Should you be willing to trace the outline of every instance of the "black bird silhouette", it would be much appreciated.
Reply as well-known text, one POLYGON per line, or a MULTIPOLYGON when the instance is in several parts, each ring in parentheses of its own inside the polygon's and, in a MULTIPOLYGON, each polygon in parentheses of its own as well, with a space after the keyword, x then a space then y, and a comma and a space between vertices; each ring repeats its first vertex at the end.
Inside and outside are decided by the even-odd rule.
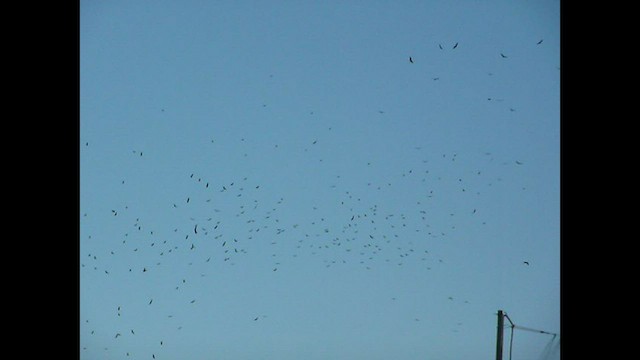
POLYGON ((456 43, 453 47, 452 49, 456 49, 458 45, 458 42, 456 42, 456 43))
POLYGON ((443 49, 442 45, 440 44, 438 45, 441 50, 443 49))
POLYGON ((414 63, 414 60, 413 62, 412 57, 409 57, 409 59, 410 63, 414 63))
POLYGON ((537 44, 538 45, 542 43, 543 41, 543 39, 542 39, 538 41, 537 44))
POLYGON ((528 266, 530 265, 528 261, 523 261, 523 265, 524 264, 528 266))
POLYGON ((194 233, 197 234, 197 223, 194 228, 194 233))
POLYGON ((500 53, 501 57, 503 58, 507 58, 507 56, 502 53, 500 53))
POLYGON ((153 299, 151 299, 149 303, 149 305, 152 303, 153 299))

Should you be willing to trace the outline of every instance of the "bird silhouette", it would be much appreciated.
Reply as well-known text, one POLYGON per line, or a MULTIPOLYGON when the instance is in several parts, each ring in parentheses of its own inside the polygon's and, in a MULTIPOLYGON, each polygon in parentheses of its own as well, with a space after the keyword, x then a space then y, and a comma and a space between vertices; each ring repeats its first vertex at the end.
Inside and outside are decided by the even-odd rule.
POLYGON ((411 58, 413 57, 409 57, 409 59, 410 63, 414 63, 413 59, 411 58))
POLYGON ((452 48, 452 49, 456 49, 458 45, 458 42, 456 42, 456 43, 452 48))
POLYGON ((503 58, 507 58, 507 56, 502 53, 500 53, 501 57, 503 58))
POLYGON ((538 45, 542 43, 543 41, 543 39, 542 39, 538 41, 537 44, 538 45))
POLYGON ((530 265, 528 261, 523 261, 523 265, 524 264, 528 266, 530 265))

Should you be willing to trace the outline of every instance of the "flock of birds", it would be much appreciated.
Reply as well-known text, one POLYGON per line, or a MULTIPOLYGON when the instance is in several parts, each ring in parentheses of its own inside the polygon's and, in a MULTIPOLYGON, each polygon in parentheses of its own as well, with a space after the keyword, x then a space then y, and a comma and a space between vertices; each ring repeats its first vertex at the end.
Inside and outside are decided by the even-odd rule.
MULTIPOLYGON (((172 270, 171 291, 178 292, 185 291, 185 307, 194 304, 199 300, 185 290, 193 280, 187 277, 196 267, 201 277, 212 275, 212 264, 233 266, 246 264, 248 255, 257 254, 262 257, 265 270, 276 273, 288 270, 288 265, 299 257, 319 259, 325 267, 354 266, 366 271, 378 266, 422 266, 428 270, 443 264, 444 259, 431 249, 432 241, 455 238, 458 227, 486 225, 487 219, 473 201, 481 197, 484 190, 501 180, 499 174, 483 172, 482 166, 453 168, 464 155, 445 153, 423 159, 404 171, 383 179, 370 179, 360 188, 349 188, 341 183, 343 174, 335 174, 335 181, 327 185, 333 195, 319 204, 310 204, 283 194, 271 198, 271 202, 264 202, 272 195, 269 183, 259 183, 245 175, 223 180, 208 169, 185 173, 183 177, 188 192, 167 196, 165 211, 176 223, 161 224, 140 214, 134 214, 129 205, 115 206, 106 214, 81 214, 85 219, 91 216, 112 217, 111 223, 120 230, 121 238, 109 243, 109 251, 84 252, 80 261, 81 271, 92 270, 110 276, 145 276, 150 278, 168 265, 172 270), (414 189, 412 211, 403 212, 394 204, 379 203, 380 194, 400 190, 414 189), (459 198, 466 208, 448 208, 446 202, 453 197, 459 198), (286 210, 291 204, 295 211, 286 210)), ((136 335, 136 329, 111 329, 113 340, 136 335)), ((157 349, 148 356, 154 359, 160 354, 167 339, 157 339, 157 349)), ((522 162, 516 159, 497 160, 503 166, 523 166, 522 162)), ((89 336, 94 336, 96 332, 110 330, 91 328, 89 319, 84 320, 89 336)), ((480 163, 489 164, 495 160, 491 153, 483 153, 480 163)), ((247 314, 246 320, 256 322, 267 315, 247 314)), ((124 305, 118 305, 113 316, 123 318, 124 305)), ((154 297, 138 300, 150 307, 154 306, 154 297)), ((313 138, 307 146, 320 147, 323 142, 313 138)), ((135 157, 144 158, 142 150, 132 150, 135 157)), ((83 241, 90 243, 93 237, 90 233, 83 241)), ((375 167, 375 161, 366 163, 366 167, 375 167)), ((530 266, 529 260, 520 260, 523 265, 530 266)), ((410 55, 408 59, 412 65, 416 60, 410 55)), ((421 147, 415 147, 416 154, 421 154, 421 147)), ((457 41, 450 49, 459 48, 457 41)), ((161 314, 173 319, 174 314, 161 314)), ((89 141, 85 146, 89 152, 89 141)))

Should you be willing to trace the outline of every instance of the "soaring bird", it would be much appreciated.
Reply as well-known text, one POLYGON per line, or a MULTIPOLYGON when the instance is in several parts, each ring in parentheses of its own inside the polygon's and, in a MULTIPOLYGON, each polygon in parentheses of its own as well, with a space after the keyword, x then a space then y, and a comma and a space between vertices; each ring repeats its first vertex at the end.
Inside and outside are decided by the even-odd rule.
POLYGON ((443 49, 442 45, 440 44, 438 45, 441 50, 443 49))
POLYGON ((197 223, 194 228, 194 233, 197 234, 197 223))
POLYGON ((537 44, 538 45, 542 43, 543 41, 543 39, 542 39, 538 41, 537 44))
POLYGON ((456 42, 456 43, 453 47, 452 49, 456 49, 458 45, 458 42, 456 42))
POLYGON ((502 53, 500 53, 501 57, 503 58, 507 58, 507 56, 502 53))
POLYGON ((414 60, 413 62, 412 57, 409 57, 409 59, 410 63, 414 63, 414 60))
POLYGON ((530 265, 528 261, 523 261, 523 265, 524 264, 528 266, 530 265))

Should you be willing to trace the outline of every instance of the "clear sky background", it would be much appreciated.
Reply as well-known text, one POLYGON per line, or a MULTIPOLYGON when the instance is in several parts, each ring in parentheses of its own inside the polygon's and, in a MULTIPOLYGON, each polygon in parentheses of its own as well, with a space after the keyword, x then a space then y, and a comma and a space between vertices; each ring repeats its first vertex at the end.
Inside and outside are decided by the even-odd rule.
MULTIPOLYGON (((487 359, 495 358, 497 310, 503 309, 517 325, 560 334, 560 30, 559 1, 82 1, 80 5, 80 353, 82 359, 487 359)), ((551 338, 547 335, 515 331, 512 359, 537 359, 551 338)))

